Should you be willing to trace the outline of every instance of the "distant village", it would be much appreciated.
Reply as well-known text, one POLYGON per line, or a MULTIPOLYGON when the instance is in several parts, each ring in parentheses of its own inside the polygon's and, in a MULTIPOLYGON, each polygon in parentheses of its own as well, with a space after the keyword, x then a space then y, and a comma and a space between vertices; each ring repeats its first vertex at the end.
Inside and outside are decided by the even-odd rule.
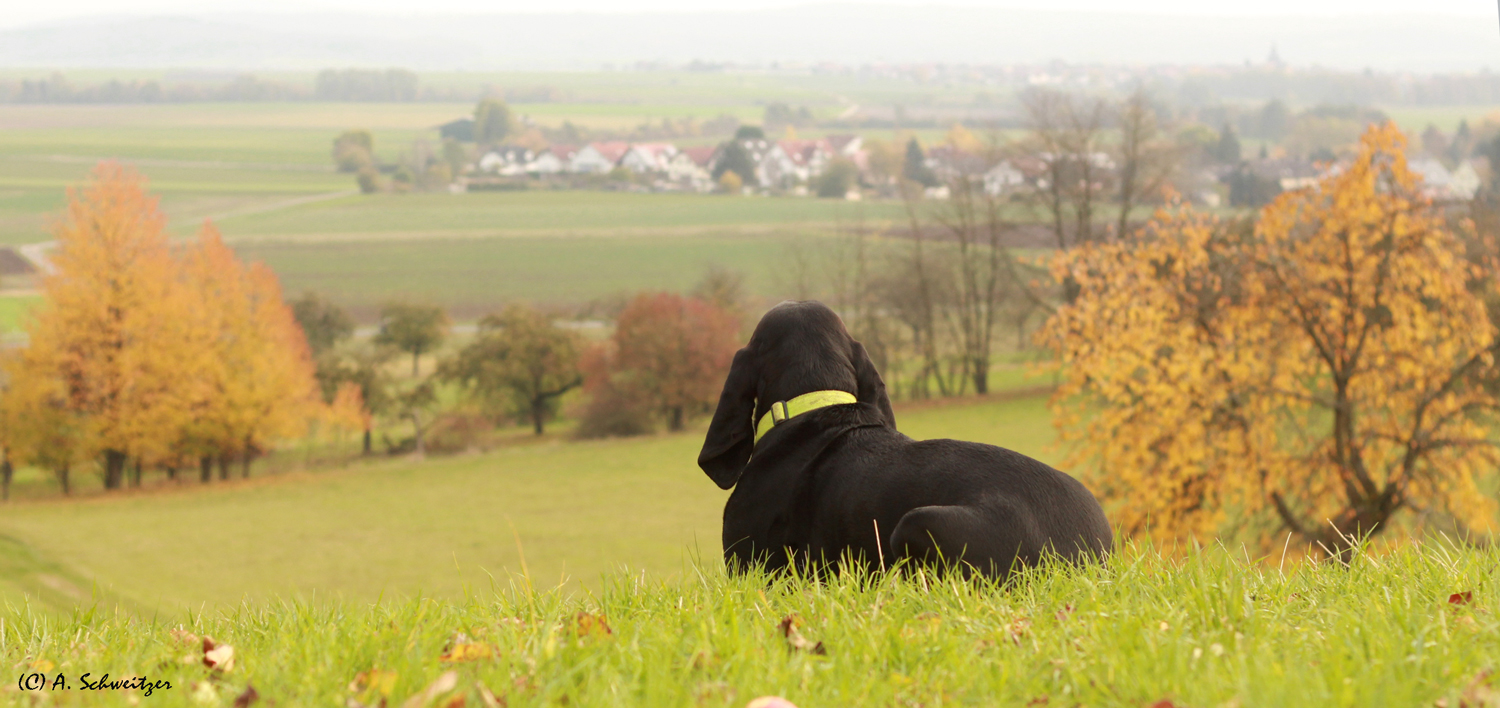
MULTIPOLYGON (((1065 102, 1060 114, 1000 141, 982 139, 959 122, 926 146, 913 134, 882 140, 818 127, 805 115, 804 129, 825 135, 798 138, 797 125, 785 120, 798 112, 785 106, 767 109, 766 128, 732 121, 677 130, 665 121, 656 134, 644 123, 630 139, 606 135, 591 141, 574 129, 544 131, 513 115, 503 101, 481 100, 474 116, 437 126, 443 142, 439 150, 420 140, 395 164, 377 164, 368 131, 348 131, 335 142, 335 160, 342 170, 357 173, 362 191, 499 191, 537 188, 810 196, 829 198, 948 198, 960 182, 993 198, 1018 198, 1048 193, 1108 201, 1125 189, 1136 205, 1159 199, 1166 188, 1203 207, 1258 207, 1282 192, 1303 188, 1338 168, 1363 125, 1387 120, 1379 111, 1353 108, 1313 108, 1294 115, 1276 101, 1238 115, 1208 116, 1166 127, 1144 100, 1131 112, 1129 100, 1097 110, 1106 117, 1084 127, 1064 113, 1085 109, 1065 102), (1137 121, 1130 129, 1140 137, 1130 146, 1117 139, 1125 120, 1137 121), (1239 131, 1256 134, 1257 149, 1243 148, 1239 131), (1217 117, 1221 128, 1214 131, 1204 123, 1217 117), (733 136, 707 145, 714 133, 733 136)), ((1451 136, 1433 127, 1411 140, 1410 167, 1423 178, 1428 195, 1439 201, 1472 199, 1486 178, 1500 142, 1500 126, 1487 123, 1474 131, 1464 124, 1451 136)))

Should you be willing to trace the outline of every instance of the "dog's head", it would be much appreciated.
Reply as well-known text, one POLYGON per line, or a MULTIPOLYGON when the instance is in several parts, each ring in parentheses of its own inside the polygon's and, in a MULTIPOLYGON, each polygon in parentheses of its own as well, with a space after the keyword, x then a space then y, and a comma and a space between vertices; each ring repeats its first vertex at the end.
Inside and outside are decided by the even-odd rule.
POLYGON ((812 391, 839 390, 854 394, 860 402, 876 405, 882 412, 888 426, 894 428, 894 418, 885 386, 862 345, 851 337, 836 313, 817 301, 789 302, 779 304, 764 315, 747 345, 736 353, 697 463, 724 490, 736 484, 753 451, 755 424, 777 401, 784 401, 812 391))

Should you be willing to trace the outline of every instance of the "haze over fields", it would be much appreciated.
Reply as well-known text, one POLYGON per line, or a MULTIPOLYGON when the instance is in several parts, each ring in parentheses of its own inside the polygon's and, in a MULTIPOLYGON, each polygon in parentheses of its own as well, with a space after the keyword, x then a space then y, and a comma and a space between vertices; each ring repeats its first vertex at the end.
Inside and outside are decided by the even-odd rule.
POLYGON ((125 15, 108 8, 57 16, 22 24, 0 22, 0 66, 289 70, 344 66, 402 66, 417 70, 588 69, 648 62, 735 62, 745 64, 916 62, 995 64, 1060 60, 1077 63, 1172 64, 1237 64, 1263 58, 1273 45, 1290 64, 1355 70, 1476 71, 1500 60, 1500 34, 1490 5, 1482 15, 1480 5, 1426 4, 1371 14, 1361 7, 1322 2, 1323 15, 1284 5, 1268 4, 1270 14, 1255 14, 1253 9, 1196 8, 1195 14, 1169 14, 1137 2, 1093 12, 1018 8, 842 4, 614 12, 497 12, 494 5, 445 14, 371 14, 340 10, 309 14, 269 14, 248 8, 208 13, 188 8, 125 15))

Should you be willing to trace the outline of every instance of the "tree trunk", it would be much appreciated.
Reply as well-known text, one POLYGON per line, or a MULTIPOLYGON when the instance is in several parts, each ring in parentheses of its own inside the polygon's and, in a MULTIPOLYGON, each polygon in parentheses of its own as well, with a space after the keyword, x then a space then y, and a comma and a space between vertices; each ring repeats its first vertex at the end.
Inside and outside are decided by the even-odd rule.
POLYGON ((10 488, 13 475, 13 465, 8 458, 0 463, 0 500, 8 501, 10 488))
POLYGON ((413 356, 412 377, 416 379, 419 375, 419 362, 420 350, 413 351, 413 356))
POLYGON ((684 408, 681 406, 675 406, 669 409, 669 419, 668 426, 670 431, 680 431, 684 429, 684 408))
POLYGON ((988 368, 985 362, 976 361, 972 377, 975 388, 976 394, 981 395, 987 395, 988 391, 988 368))
POLYGON ((531 413, 534 429, 534 433, 539 436, 544 434, 544 424, 545 406, 544 399, 538 398, 532 400, 531 413))
POLYGON ((241 459, 242 475, 242 479, 247 479, 250 477, 251 465, 254 456, 251 450, 248 449, 243 452, 241 459))
POLYGON ((413 424, 414 431, 415 455, 419 458, 425 457, 425 450, 424 431, 420 421, 420 414, 414 411, 409 414, 413 424))
POLYGON ((65 465, 54 472, 59 482, 63 496, 70 496, 70 470, 69 466, 65 465))
POLYGON ((370 456, 372 453, 372 431, 368 426, 363 430, 362 453, 365 456, 370 456))
POLYGON ((143 472, 141 459, 137 458, 131 470, 131 486, 138 489, 141 485, 143 472))
POLYGON ((127 457, 124 452, 116 450, 105 450, 105 466, 104 485, 105 489, 117 489, 121 487, 124 480, 127 457))
POLYGON ((200 471, 201 483, 206 484, 212 482, 212 467, 213 461, 210 456, 202 456, 200 459, 200 471))
POLYGON ((232 457, 230 454, 224 453, 218 458, 219 478, 222 481, 228 481, 230 474, 230 468, 232 457))
POLYGON ((169 481, 177 481, 177 468, 174 464, 165 468, 169 481))

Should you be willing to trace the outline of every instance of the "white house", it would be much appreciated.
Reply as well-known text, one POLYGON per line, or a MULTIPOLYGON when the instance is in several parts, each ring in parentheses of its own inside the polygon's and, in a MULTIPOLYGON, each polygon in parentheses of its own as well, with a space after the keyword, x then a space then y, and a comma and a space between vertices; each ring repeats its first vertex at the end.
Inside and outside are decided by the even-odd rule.
POLYGON ((534 152, 521 146, 501 146, 490 150, 477 162, 480 172, 512 176, 526 173, 526 167, 534 158, 534 152))
POLYGON ((1010 193, 1025 184, 1025 174, 1007 160, 999 163, 983 174, 984 191, 991 196, 999 196, 1010 193))
POLYGON ((569 164, 569 170, 576 173, 591 174, 600 174, 609 172, 616 166, 629 148, 629 144, 622 141, 609 141, 592 143, 579 150, 573 157, 569 164))
POLYGON ((830 142, 825 138, 815 140, 781 140, 776 144, 792 163, 794 174, 799 181, 806 181, 822 173, 830 162, 838 155, 830 142))
POLYGON ((686 148, 673 155, 666 167, 667 179, 672 182, 699 191, 710 191, 713 187, 711 173, 712 163, 716 148, 710 146, 686 148))
POLYGON ((635 173, 653 173, 666 171, 668 164, 677 152, 676 146, 666 143, 637 143, 629 146, 619 161, 619 165, 635 173))

